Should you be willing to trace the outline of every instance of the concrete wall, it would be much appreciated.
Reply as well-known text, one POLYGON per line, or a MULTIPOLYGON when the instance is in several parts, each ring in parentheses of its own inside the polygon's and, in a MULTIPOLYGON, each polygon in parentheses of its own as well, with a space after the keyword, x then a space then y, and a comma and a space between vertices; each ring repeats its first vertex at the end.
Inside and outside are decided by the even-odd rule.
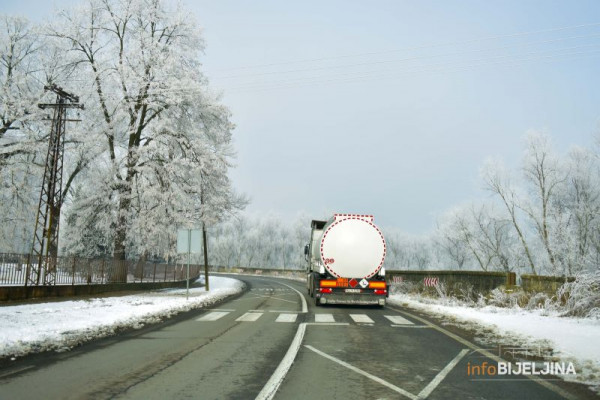
POLYGON ((447 288, 451 292, 472 287, 475 292, 480 293, 485 293, 501 286, 514 286, 516 278, 514 273, 475 271, 450 271, 446 270, 432 271, 409 271, 387 270, 386 275, 387 280, 390 285, 398 284, 402 282, 409 282, 424 285, 427 280, 431 283, 435 283, 435 278, 447 288))
MULTIPOLYGON (((390 285, 400 282, 410 282, 418 284, 423 284, 425 278, 436 278, 445 285, 447 289, 454 291, 471 287, 478 293, 486 293, 500 286, 514 286, 516 278, 514 273, 495 272, 473 271, 402 271, 386 270, 386 279, 390 285)), ((291 277, 305 279, 307 273, 303 270, 289 270, 258 268, 247 268, 233 267, 229 268, 221 266, 213 266, 209 268, 213 272, 218 272, 248 274, 270 276, 291 277)))
POLYGON ((574 281, 576 279, 572 277, 562 277, 524 274, 520 276, 522 289, 528 292, 541 292, 546 293, 552 296, 556 294, 559 288, 565 283, 574 281))
POLYGON ((181 281, 137 283, 92 284, 90 285, 66 285, 44 286, 31 286, 27 287, 21 286, 8 286, 0 287, 0 301, 17 300, 40 298, 63 297, 89 295, 112 292, 129 291, 140 291, 167 288, 175 288, 186 287, 186 280, 181 281))

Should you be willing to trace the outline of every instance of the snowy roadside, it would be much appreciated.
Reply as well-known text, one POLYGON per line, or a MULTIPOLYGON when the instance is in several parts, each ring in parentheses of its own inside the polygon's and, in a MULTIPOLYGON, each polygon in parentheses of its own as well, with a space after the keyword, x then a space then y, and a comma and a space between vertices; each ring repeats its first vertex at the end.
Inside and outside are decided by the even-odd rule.
POLYGON ((552 349, 551 359, 567 362, 573 362, 577 371, 577 376, 567 375, 561 376, 566 380, 572 380, 593 386, 595 391, 600 391, 600 320, 591 318, 562 317, 547 310, 528 310, 517 307, 513 308, 505 308, 493 306, 471 307, 449 301, 404 294, 394 294, 388 299, 391 305, 403 306, 431 314, 442 319, 444 325, 455 325, 475 331, 477 341, 490 348, 497 348, 501 343, 534 350, 539 348, 552 349))
POLYGON ((64 301, 0 307, 0 358, 22 356, 29 353, 51 350, 66 351, 80 343, 113 334, 119 329, 130 328, 138 329, 149 323, 154 323, 179 313, 211 304, 228 296, 241 292, 244 286, 242 282, 236 279, 221 277, 210 277, 210 291, 206 292, 204 287, 190 289, 189 300, 186 300, 186 289, 166 289, 127 296, 95 298, 83 300, 64 301))

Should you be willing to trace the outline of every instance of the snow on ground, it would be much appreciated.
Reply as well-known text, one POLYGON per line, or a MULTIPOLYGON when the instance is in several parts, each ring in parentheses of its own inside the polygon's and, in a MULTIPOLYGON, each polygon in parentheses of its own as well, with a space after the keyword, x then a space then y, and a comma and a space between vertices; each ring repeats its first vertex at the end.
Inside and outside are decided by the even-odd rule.
MULTIPOLYGON (((600 319, 563 317, 544 309, 528 310, 517 307, 513 308, 503 308, 494 306, 468 307, 457 302, 448 304, 448 300, 426 298, 404 294, 394 294, 389 297, 390 304, 402 305, 438 316, 447 323, 465 326, 474 330, 479 334, 478 340, 483 341, 486 346, 498 346, 500 342, 535 349, 539 346, 550 347, 553 351, 552 356, 566 362, 571 361, 575 363, 578 374, 575 380, 595 386, 595 390, 600 389, 600 319), (491 329, 493 333, 483 332, 480 327, 491 329)), ((573 380, 566 374, 565 379, 573 380)))
POLYGON ((186 289, 165 289, 132 295, 94 298, 83 300, 61 301, 9 306, 0 306, 0 358, 21 356, 29 353, 47 350, 65 351, 82 342, 110 335, 123 328, 140 328, 148 323, 154 323, 181 312, 208 305, 243 290, 243 283, 236 279, 221 277, 210 277, 210 292, 205 291, 204 287, 190 289, 189 300, 186 300, 186 289))

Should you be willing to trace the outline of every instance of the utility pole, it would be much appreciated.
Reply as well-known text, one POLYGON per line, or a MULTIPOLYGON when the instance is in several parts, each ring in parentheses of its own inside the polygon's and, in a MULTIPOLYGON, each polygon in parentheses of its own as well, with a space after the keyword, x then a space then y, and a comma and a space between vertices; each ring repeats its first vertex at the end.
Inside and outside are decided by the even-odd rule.
POLYGON ((52 84, 43 88, 53 92, 57 95, 56 103, 42 103, 37 106, 42 109, 53 109, 54 111, 49 139, 49 143, 38 208, 36 215, 34 234, 32 249, 28 257, 25 286, 32 285, 40 285, 40 281, 43 277, 42 285, 54 285, 56 281, 56 263, 58 251, 58 244, 60 213, 62 202, 62 186, 64 147, 65 125, 66 121, 78 121, 66 119, 66 111, 70 108, 84 109, 84 105, 79 103, 79 97, 75 96, 52 84))
POLYGON ((202 221, 202 232, 203 246, 204 266, 205 272, 204 270, 205 276, 205 290, 209 292, 209 283, 208 262, 207 237, 206 226, 204 221, 203 223, 202 221))

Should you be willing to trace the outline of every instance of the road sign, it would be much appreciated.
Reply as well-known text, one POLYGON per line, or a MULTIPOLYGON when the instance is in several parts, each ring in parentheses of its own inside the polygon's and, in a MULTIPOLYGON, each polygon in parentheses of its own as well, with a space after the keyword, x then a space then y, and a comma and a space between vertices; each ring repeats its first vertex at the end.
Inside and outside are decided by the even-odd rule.
POLYGON ((437 286, 439 281, 438 277, 425 277, 424 280, 424 286, 429 287, 433 287, 437 286))
POLYGON ((179 229, 177 236, 177 254, 187 254, 188 252, 192 254, 200 254, 202 251, 202 233, 201 229, 179 229))
MULTIPOLYGON (((177 253, 182 254, 187 253, 188 257, 187 268, 186 291, 186 299, 190 298, 189 297, 189 281, 190 257, 192 253, 196 254, 201 252, 202 248, 201 246, 202 232, 200 229, 179 229, 177 233, 177 253)), ((206 281, 205 285, 209 284, 206 281)))

